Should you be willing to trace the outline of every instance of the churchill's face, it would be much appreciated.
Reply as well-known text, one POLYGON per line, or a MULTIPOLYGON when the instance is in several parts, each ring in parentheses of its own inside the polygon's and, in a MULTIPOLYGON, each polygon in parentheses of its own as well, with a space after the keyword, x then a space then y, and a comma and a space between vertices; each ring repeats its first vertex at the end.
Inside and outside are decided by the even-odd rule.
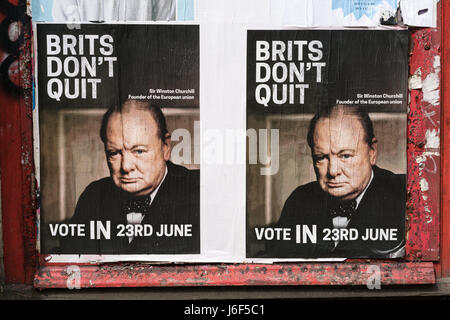
POLYGON ((121 113, 117 112, 112 114, 107 123, 105 149, 107 161, 111 176, 116 186, 128 193, 139 196, 148 194, 155 190, 164 177, 166 164, 170 156, 169 137, 164 143, 160 138, 157 124, 152 115, 149 111, 137 109, 131 109, 121 113))
POLYGON ((338 115, 319 119, 316 125, 314 133, 314 144, 312 152, 314 167, 317 179, 322 190, 335 197, 342 200, 348 200, 356 198, 365 188, 370 180, 372 170, 372 166, 376 164, 377 148, 376 140, 369 146, 365 138, 366 134, 359 119, 352 115, 347 115, 341 113, 338 115))

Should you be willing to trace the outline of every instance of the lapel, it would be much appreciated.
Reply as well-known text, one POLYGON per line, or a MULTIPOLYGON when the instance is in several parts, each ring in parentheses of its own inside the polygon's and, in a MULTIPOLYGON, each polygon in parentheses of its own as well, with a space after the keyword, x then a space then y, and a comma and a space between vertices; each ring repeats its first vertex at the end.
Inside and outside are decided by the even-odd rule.
POLYGON ((105 252, 109 253, 120 252, 120 253, 125 252, 128 245, 128 237, 117 237, 116 235, 118 231, 117 225, 127 223, 126 216, 122 212, 122 208, 126 197, 113 183, 112 178, 108 182, 107 187, 103 190, 104 194, 99 197, 101 203, 99 204, 101 209, 100 213, 102 216, 101 220, 111 222, 111 239, 107 240, 102 240, 98 242, 98 252, 105 252))
POLYGON ((380 186, 379 176, 377 167, 374 167, 374 177, 371 183, 367 189, 355 213, 349 223, 348 228, 358 228, 377 225, 383 205, 383 198, 384 190, 383 186, 380 186))
POLYGON ((144 217, 142 224, 146 223, 151 224, 155 227, 161 223, 167 215, 167 209, 171 202, 171 188, 173 177, 173 173, 171 167, 168 162, 168 172, 157 193, 153 199, 150 205, 150 209, 148 213, 144 217))
POLYGON ((380 190, 379 177, 377 167, 374 167, 374 177, 361 200, 355 213, 349 223, 346 229, 354 228, 358 230, 358 240, 352 241, 340 241, 334 250, 334 253, 344 257, 342 253, 347 256, 351 255, 352 256, 357 255, 361 252, 365 252, 366 254, 370 251, 367 241, 362 241, 361 238, 365 232, 366 227, 377 225, 377 222, 380 218, 379 212, 381 209, 382 200, 380 198, 380 194, 382 194, 384 190, 380 190))
POLYGON ((317 207, 313 208, 312 214, 320 216, 315 219, 318 229, 318 235, 317 242, 314 246, 313 251, 313 256, 325 257, 329 257, 333 249, 332 242, 323 240, 324 235, 323 231, 325 228, 332 229, 333 227, 332 220, 329 214, 330 206, 332 202, 331 197, 325 192, 321 191, 322 193, 319 203, 317 203, 317 207))
POLYGON ((188 253, 198 253, 199 239, 199 232, 198 217, 193 215, 194 212, 197 216, 199 211, 195 204, 195 198, 192 198, 191 185, 194 181, 189 180, 186 170, 167 161, 168 172, 157 193, 153 199, 148 212, 144 217, 141 224, 149 224, 153 226, 153 232, 152 236, 146 237, 135 237, 130 244, 126 244, 126 252, 131 253, 149 254, 154 253, 180 253, 184 252, 188 253), (179 237, 160 237, 156 235, 162 224, 183 224, 188 223, 193 224, 193 231, 195 235, 187 238, 179 237))

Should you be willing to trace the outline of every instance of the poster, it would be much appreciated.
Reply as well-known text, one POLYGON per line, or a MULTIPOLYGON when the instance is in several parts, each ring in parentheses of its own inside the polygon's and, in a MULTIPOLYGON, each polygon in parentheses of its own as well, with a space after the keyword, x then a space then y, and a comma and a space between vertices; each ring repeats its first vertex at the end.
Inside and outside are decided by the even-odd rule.
POLYGON ((37 67, 37 106, 39 123, 40 253, 58 255, 198 255, 200 251, 200 165, 195 134, 199 126, 199 25, 165 24, 106 24, 84 23, 75 25, 40 23, 36 25, 37 67))
POLYGON ((436 7, 438 0, 328 0, 289 0, 284 3, 282 22, 283 26, 312 27, 367 27, 388 28, 408 25, 406 26, 436 27, 436 7))
MULTIPOLYGON (((40 252, 49 256, 50 262, 100 263, 113 261, 183 262, 182 263, 241 263, 318 258, 330 261, 362 256, 396 258, 403 255, 405 186, 396 188, 395 198, 402 199, 392 216, 381 207, 376 223, 368 227, 382 239, 378 251, 361 251, 361 241, 346 241, 354 247, 332 253, 314 252, 310 246, 299 246, 297 236, 321 240, 323 229, 329 228, 329 237, 337 249, 348 239, 356 238, 350 223, 347 228, 324 227, 319 222, 298 220, 295 215, 285 217, 282 213, 289 198, 297 188, 317 181, 309 145, 306 143, 309 123, 316 112, 333 104, 358 105, 367 111, 374 128, 377 148, 376 167, 393 173, 396 183, 401 184, 406 172, 407 30, 280 30, 281 7, 277 12, 260 9, 248 20, 248 14, 255 6, 253 2, 242 4, 230 26, 229 16, 208 2, 197 2, 197 12, 215 12, 196 16, 196 23, 172 22, 87 23, 70 20, 70 24, 39 23, 35 27, 36 51, 35 143, 38 191, 39 192, 40 252), (189 182, 170 189, 177 195, 166 202, 168 207, 180 206, 169 220, 145 221, 146 217, 157 217, 157 213, 138 212, 149 203, 129 207, 118 202, 128 200, 112 191, 117 189, 130 193, 115 183, 113 159, 121 155, 108 141, 109 126, 119 112, 122 116, 148 102, 162 110, 170 134, 170 156, 166 161, 189 170, 189 182), (101 120, 109 107, 114 105, 123 112, 112 111, 108 121, 101 120), (77 213, 96 211, 86 219, 77 213), (107 180, 111 189, 97 186, 107 180), (145 246, 138 243, 144 239, 150 240, 145 246), (124 215, 114 213, 127 207, 124 215)), ((155 189, 156 198, 147 199, 150 203, 164 192, 163 184, 155 189)), ((117 125, 124 132, 119 137, 129 136, 122 120, 117 125)), ((133 137, 146 136, 147 130, 135 130, 133 137)), ((368 188, 357 209, 360 209, 370 189, 368 188)), ((165 132, 160 132, 158 140, 165 141, 165 132)), ((377 182, 378 173, 368 180, 377 182)), ((358 239, 366 230, 358 230, 358 239)), ((119 174, 127 169, 119 166, 119 174)), ((121 182, 133 184, 135 180, 121 182)), ((359 136, 351 135, 358 142, 359 136)))
POLYGON ((33 0, 30 5, 33 18, 34 21, 59 22, 91 21, 96 22, 127 21, 183 21, 192 20, 193 10, 193 0, 135 0, 131 1, 123 0, 60 0, 55 1, 51 0, 33 0))
POLYGON ((246 182, 246 257, 252 258, 398 258, 403 256, 405 243, 407 86, 408 72, 408 32, 404 30, 391 31, 375 30, 249 30, 247 34, 247 159, 246 182))

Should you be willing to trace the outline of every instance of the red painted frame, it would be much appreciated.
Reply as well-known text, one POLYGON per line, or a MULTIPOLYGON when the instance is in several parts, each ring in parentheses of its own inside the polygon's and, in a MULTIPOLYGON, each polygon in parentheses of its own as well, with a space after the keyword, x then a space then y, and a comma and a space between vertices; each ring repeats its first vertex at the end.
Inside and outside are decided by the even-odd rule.
POLYGON ((14 56, 18 62, 18 67, 10 76, 20 88, 20 92, 13 91, 3 83, 0 84, 0 163, 3 243, 5 279, 5 283, 32 283, 37 264, 35 210, 35 195, 33 147, 32 112, 32 69, 31 26, 30 19, 25 15, 26 1, 18 0, 2 3, 1 20, 8 18, 21 23, 22 27, 23 41, 19 45, 19 52, 7 52, 0 48, 1 54, 14 56))
POLYGON ((331 263, 283 264, 263 265, 259 264, 237 265, 182 265, 154 266, 143 264, 122 264, 95 266, 83 266, 79 270, 70 266, 60 266, 44 267, 39 270, 35 278, 34 286, 39 289, 50 288, 80 288, 121 287, 168 287, 191 286, 258 286, 269 285, 273 286, 284 285, 296 286, 301 285, 365 285, 373 283, 373 276, 376 271, 380 271, 380 285, 429 284, 435 283, 433 263, 388 263, 331 263))
POLYGON ((450 133, 449 135, 450 126, 450 68, 447 63, 450 62, 450 1, 441 1, 442 5, 442 48, 441 52, 442 70, 441 84, 442 102, 441 142, 442 157, 441 158, 441 183, 442 187, 441 204, 441 248, 440 263, 437 269, 441 277, 450 277, 450 191, 447 187, 450 181, 450 133))
MULTIPOLYGON (((449 234, 450 222, 448 210, 450 203, 449 193, 443 187, 441 199, 439 162, 442 166, 442 184, 449 180, 450 156, 450 140, 445 133, 450 122, 450 114, 443 108, 441 125, 442 159, 439 155, 440 150, 429 148, 426 131, 438 128, 434 125, 440 121, 441 108, 425 103, 421 89, 412 89, 408 130, 408 225, 407 258, 401 261, 347 261, 343 263, 296 263, 265 265, 248 264, 226 265, 184 265, 108 264, 99 266, 79 265, 81 287, 156 286, 253 285, 363 285, 368 282, 368 265, 376 265, 381 273, 381 284, 435 283, 434 266, 440 275, 446 277, 450 275, 449 234), (428 182, 428 191, 420 188, 421 178, 428 182), (442 224, 440 224, 440 209, 442 213, 442 224), (441 256, 439 252, 439 242, 441 246, 441 256)), ((0 162, 3 227, 5 277, 6 283, 33 283, 37 288, 58 287, 66 288, 73 274, 67 273, 67 265, 47 265, 36 251, 36 205, 33 163, 32 129, 31 72, 31 34, 29 21, 24 24, 25 36, 19 58, 23 66, 18 73, 24 89, 21 96, 15 96, 0 87, 0 162)), ((449 1, 441 1, 437 7, 443 16, 442 23, 439 15, 437 29, 423 28, 411 29, 411 48, 410 71, 411 76, 420 66, 422 81, 430 74, 440 74, 434 62, 441 52, 443 62, 450 56, 450 49, 446 47, 450 39, 448 27, 450 8, 449 1)), ((444 107, 450 100, 450 73, 443 65, 441 94, 444 107)))
POLYGON ((435 134, 439 138, 441 111, 439 101, 435 106, 424 99, 424 92, 432 90, 426 83, 427 79, 440 76, 441 24, 441 19, 438 15, 437 28, 417 28, 411 29, 410 58, 410 77, 419 74, 422 86, 410 89, 410 98, 408 120, 408 142, 407 146, 408 168, 408 178, 407 189, 408 195, 407 212, 408 216, 407 253, 407 260, 439 261, 440 225, 440 148, 428 143, 430 138, 427 136, 435 134), (436 57, 439 63, 436 63, 436 57))

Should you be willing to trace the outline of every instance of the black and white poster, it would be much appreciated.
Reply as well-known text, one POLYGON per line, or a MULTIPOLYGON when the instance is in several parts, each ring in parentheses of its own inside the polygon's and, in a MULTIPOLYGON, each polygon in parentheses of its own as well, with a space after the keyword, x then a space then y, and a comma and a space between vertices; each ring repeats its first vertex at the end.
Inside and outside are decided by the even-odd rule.
POLYGON ((407 88, 408 70, 408 32, 403 30, 248 30, 247 35, 247 106, 246 223, 246 258, 398 258, 404 256, 405 237, 407 88))
POLYGON ((200 254, 200 163, 195 132, 199 130, 199 25, 165 24, 63 24, 43 23, 36 25, 37 65, 37 104, 39 119, 40 249, 43 254, 98 255, 171 255, 200 254))

